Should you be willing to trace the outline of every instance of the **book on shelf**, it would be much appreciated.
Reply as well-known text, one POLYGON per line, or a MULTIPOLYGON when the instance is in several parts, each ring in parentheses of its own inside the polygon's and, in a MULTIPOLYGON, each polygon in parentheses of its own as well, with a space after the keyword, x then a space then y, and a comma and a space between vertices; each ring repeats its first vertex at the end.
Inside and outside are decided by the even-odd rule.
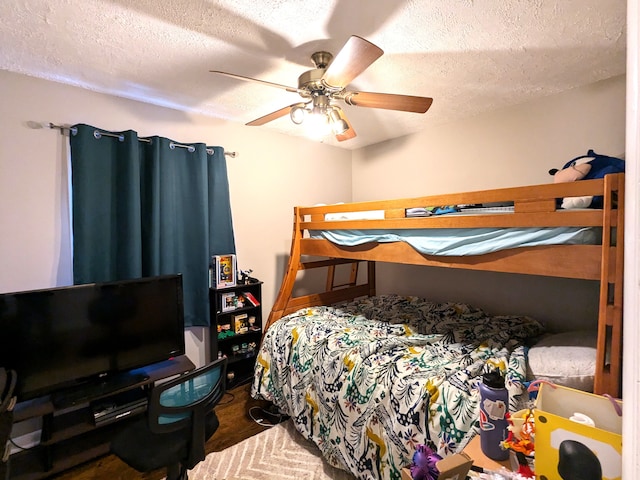
POLYGON ((259 300, 250 292, 243 292, 243 295, 248 302, 252 304, 251 305, 255 306, 259 306, 260 304, 259 300))

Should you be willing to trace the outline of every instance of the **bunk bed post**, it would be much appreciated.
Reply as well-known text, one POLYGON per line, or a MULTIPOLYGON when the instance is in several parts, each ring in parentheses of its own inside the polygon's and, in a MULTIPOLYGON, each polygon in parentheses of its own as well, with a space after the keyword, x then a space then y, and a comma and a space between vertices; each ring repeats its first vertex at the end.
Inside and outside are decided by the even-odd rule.
POLYGON ((282 317, 290 298, 291 298, 297 274, 300 269, 300 242, 303 233, 300 226, 302 219, 299 207, 294 207, 294 216, 292 242, 287 266, 280 289, 266 323, 263 328, 263 332, 266 332, 269 327, 277 320, 282 317))
POLYGON ((333 290, 335 285, 335 267, 336 266, 332 265, 328 267, 326 285, 325 289, 328 291, 333 290))
POLYGON ((622 330, 623 314, 622 310, 623 294, 624 239, 624 174, 605 175, 604 184, 602 252, 599 301, 596 370, 594 392, 598 394, 609 394, 617 398, 621 397, 622 345, 622 330), (615 237, 613 233, 615 227, 615 237))
POLYGON ((376 275, 375 271, 376 261, 367 261, 367 282, 369 289, 368 297, 372 297, 376 295, 376 275))

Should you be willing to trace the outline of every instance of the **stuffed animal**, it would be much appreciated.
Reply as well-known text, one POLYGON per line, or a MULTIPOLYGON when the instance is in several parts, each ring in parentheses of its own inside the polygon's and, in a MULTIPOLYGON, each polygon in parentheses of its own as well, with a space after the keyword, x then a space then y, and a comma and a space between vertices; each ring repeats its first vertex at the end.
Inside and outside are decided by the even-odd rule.
MULTIPOLYGON (((565 164, 561 170, 555 169, 549 170, 549 174, 554 176, 554 183, 570 182, 574 181, 603 178, 606 174, 624 172, 625 168, 625 162, 620 158, 597 154, 591 148, 586 155, 577 157, 565 164)), ((582 197, 568 197, 563 199, 561 207, 566 209, 575 208, 602 208, 603 204, 603 200, 602 196, 586 196, 582 197)))

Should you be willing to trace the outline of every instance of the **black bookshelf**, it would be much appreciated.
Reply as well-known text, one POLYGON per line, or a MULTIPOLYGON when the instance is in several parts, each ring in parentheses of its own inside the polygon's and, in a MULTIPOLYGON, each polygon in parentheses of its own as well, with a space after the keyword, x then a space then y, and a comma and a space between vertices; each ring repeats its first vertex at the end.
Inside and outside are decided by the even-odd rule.
POLYGON ((227 369, 227 388, 231 388, 251 380, 262 333, 262 281, 256 281, 234 286, 210 289, 210 333, 211 359, 226 356, 228 360, 227 369))

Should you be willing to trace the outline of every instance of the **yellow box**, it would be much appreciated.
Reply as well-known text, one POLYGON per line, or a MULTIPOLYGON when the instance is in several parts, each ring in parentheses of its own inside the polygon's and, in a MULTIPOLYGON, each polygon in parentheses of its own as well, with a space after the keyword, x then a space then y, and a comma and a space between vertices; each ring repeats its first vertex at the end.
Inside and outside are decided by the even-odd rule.
POLYGON ((622 473, 622 417, 616 410, 616 406, 622 409, 621 401, 561 386, 555 386, 543 383, 539 390, 534 411, 535 425, 535 466, 536 480, 562 480, 558 468, 560 460, 560 449, 563 441, 572 441, 565 444, 562 448, 573 447, 578 450, 583 449, 582 458, 576 462, 583 467, 587 465, 600 465, 603 480, 620 480, 622 473), (593 420, 595 426, 590 425, 587 418, 593 420))
POLYGON ((233 316, 234 330, 235 334, 242 334, 247 333, 248 329, 248 313, 238 314, 233 316))

